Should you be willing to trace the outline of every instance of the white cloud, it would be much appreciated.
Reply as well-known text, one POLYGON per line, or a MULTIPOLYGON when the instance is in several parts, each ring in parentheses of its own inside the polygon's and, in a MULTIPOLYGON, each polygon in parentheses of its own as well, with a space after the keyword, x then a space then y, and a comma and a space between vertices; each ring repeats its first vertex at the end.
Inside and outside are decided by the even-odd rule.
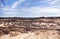
POLYGON ((3 5, 2 2, 0 2, 0 6, 2 9, 3 5))
POLYGON ((53 13, 51 14, 55 13, 59 14, 60 12, 60 8, 47 7, 39 7, 35 6, 37 7, 25 8, 26 7, 22 8, 21 8, 20 12, 19 10, 10 9, 4 8, 4 14, 13 14, 26 13, 53 13))
POLYGON ((43 0, 45 1, 41 1, 41 3, 53 4, 60 4, 60 0, 43 0))
POLYGON ((25 0, 19 0, 13 4, 11 8, 13 8, 13 9, 17 7, 18 4, 22 4, 25 0))
POLYGON ((60 0, 53 0, 49 3, 52 4, 60 4, 60 0))
POLYGON ((1 9, 3 12, 3 14, 9 14, 7 15, 13 14, 17 14, 18 12, 19 11, 11 8, 1 8, 1 9))
POLYGON ((4 12, 4 14, 9 15, 17 14, 19 12, 14 12, 16 11, 12 12, 4 12))
MULTIPOLYGON (((39 14, 42 13, 45 14, 45 13, 52 13, 52 14, 57 14, 57 15, 54 15, 54 16, 59 16, 60 13, 60 8, 54 8, 54 7, 50 7, 50 6, 48 7, 35 6, 35 7, 26 8, 25 6, 24 8, 20 8, 21 9, 15 10, 16 7, 18 6, 18 4, 20 4, 23 3, 25 0, 19 0, 12 5, 11 8, 2 8, 5 11, 3 12, 4 14, 9 16, 9 15, 17 15, 18 16, 17 14, 20 14, 20 13, 39 13, 39 14), (20 11, 19 11, 20 10, 20 11)), ((60 1, 59 0, 45 0, 45 1, 42 1, 43 5, 44 3, 49 3, 49 4, 57 4, 60 3, 60 1), (43 2, 45 2, 43 3, 43 2)), ((26 4, 27 5, 31 3, 26 4)), ((51 14, 49 14, 49 17, 51 14)), ((24 15, 27 16, 27 15, 24 15)), ((38 15, 36 14, 36 15, 38 15)), ((53 16, 53 15, 52 16, 53 16)))
POLYGON ((4 16, 8 17, 6 16, 10 17, 14 17, 12 16, 19 17, 17 16, 29 17, 36 17, 43 16, 48 16, 46 17, 51 16, 60 16, 60 9, 59 8, 47 7, 37 7, 25 8, 26 7, 22 8, 21 9, 20 11, 12 9, 9 9, 5 8, 3 13, 4 13, 3 17, 4 16), (50 15, 50 13, 51 13, 51 14, 50 15), (46 14, 47 14, 48 15, 46 15, 46 14))
POLYGON ((24 8, 23 7, 22 12, 26 12, 35 13, 60 13, 60 9, 58 8, 46 7, 33 7, 29 8, 24 8))

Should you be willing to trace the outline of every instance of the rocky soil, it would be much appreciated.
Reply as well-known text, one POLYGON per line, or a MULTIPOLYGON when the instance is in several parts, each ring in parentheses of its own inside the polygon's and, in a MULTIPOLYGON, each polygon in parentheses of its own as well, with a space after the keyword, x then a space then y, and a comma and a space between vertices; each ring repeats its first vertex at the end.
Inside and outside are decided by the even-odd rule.
POLYGON ((0 18, 0 39, 60 39, 60 17, 46 17, 32 18, 23 18, 14 17, 10 18, 0 18))

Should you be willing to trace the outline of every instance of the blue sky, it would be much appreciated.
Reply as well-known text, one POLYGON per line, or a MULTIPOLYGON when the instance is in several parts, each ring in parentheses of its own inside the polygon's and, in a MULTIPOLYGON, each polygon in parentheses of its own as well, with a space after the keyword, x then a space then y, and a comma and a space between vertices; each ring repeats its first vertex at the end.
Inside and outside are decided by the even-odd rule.
POLYGON ((0 17, 39 17, 46 16, 44 17, 55 16, 60 16, 60 0, 0 0, 0 6, 1 4, 0 11, 0 17))

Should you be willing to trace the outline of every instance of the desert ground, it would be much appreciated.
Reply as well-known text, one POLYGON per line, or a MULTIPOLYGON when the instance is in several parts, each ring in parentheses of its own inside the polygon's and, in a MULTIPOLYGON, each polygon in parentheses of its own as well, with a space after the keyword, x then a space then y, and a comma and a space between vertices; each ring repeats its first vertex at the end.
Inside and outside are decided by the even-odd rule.
POLYGON ((60 17, 45 17, 31 18, 21 18, 15 17, 11 17, 9 18, 0 18, 0 39, 60 39, 60 17))

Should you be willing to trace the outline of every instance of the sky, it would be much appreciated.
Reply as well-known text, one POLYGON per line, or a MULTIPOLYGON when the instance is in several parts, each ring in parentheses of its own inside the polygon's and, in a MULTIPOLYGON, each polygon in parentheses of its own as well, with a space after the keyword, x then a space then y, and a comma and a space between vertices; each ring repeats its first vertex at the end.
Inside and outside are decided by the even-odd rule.
POLYGON ((41 16, 47 17, 51 17, 60 16, 60 0, 0 0, 0 17, 43 17, 41 16))

